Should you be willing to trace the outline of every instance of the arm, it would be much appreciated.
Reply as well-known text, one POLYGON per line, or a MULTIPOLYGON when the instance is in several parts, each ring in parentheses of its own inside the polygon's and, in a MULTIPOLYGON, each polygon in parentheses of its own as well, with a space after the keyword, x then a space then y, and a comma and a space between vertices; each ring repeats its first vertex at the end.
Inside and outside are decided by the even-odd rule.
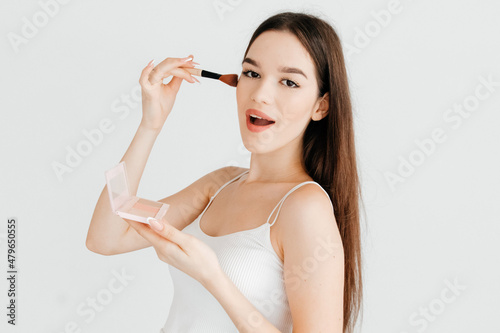
POLYGON ((281 220, 284 225, 280 228, 279 235, 284 255, 284 271, 286 291, 293 319, 293 333, 320 332, 343 332, 344 257, 343 245, 330 200, 326 194, 315 184, 310 186, 306 185, 293 192, 284 203, 281 212, 281 220))
MULTIPOLYGON (((96 253, 106 255, 114 255, 133 251, 152 246, 151 240, 146 239, 130 226, 130 221, 112 213, 106 186, 96 206, 89 229, 87 239, 87 248, 96 253)), ((181 231, 194 220, 203 210, 208 203, 213 193, 224 183, 241 173, 245 168, 230 166, 217 169, 205 175, 178 192, 157 201, 171 205, 163 218, 171 225, 181 231)), ((151 150, 152 143, 142 150, 141 144, 148 144, 147 137, 141 139, 141 134, 139 130, 130 147, 122 160, 135 156, 134 152, 139 146, 139 154, 146 154, 147 150, 151 150)), ((133 178, 128 171, 128 161, 126 160, 128 178, 133 178)), ((142 173, 136 176, 138 183, 142 173)), ((134 186, 134 194, 137 190, 137 186, 134 186)), ((145 163, 139 167, 144 169, 145 163)), ((142 156, 146 160, 148 156, 142 156)))
MULTIPOLYGON (((116 215, 112 212, 106 186, 104 186, 95 208, 90 224, 87 236, 86 243, 87 248, 94 252, 105 254, 109 254, 117 243, 118 244, 130 226, 120 216, 116 215)), ((145 128, 141 123, 131 143, 126 152, 120 161, 125 161, 127 168, 127 175, 131 194, 136 195, 141 178, 147 161, 159 131, 145 128)), ((142 248, 152 245, 143 239, 140 245, 142 248)))
MULTIPOLYGON (((142 71, 139 80, 142 96, 142 119, 138 129, 129 147, 121 160, 126 162, 130 195, 136 195, 140 180, 149 156, 157 136, 161 130, 172 109, 178 91, 183 79, 192 83, 196 82, 190 73, 181 68, 194 66, 192 55, 185 58, 167 58, 155 67, 152 60, 142 71), (168 84, 163 84, 162 80, 172 74, 172 78, 168 84)), ((135 231, 131 231, 126 220, 114 214, 111 210, 106 186, 104 187, 95 208, 87 235, 86 245, 89 250, 98 253, 108 255, 127 252, 150 246, 149 242, 141 238, 135 231)))

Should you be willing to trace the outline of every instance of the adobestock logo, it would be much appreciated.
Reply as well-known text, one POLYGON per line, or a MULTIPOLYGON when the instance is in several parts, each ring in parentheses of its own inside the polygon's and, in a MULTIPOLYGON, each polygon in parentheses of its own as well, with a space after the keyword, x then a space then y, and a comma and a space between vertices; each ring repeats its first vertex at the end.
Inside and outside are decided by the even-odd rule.
MULTIPOLYGON (((459 283, 456 277, 453 283, 446 279, 443 283, 447 286, 441 290, 438 297, 434 298, 426 306, 421 306, 409 316, 409 324, 416 329, 416 332, 421 333, 427 329, 430 323, 436 321, 441 314, 453 303, 454 303, 466 288, 466 286, 459 284, 459 283)), ((410 331, 402 331, 399 333, 410 333, 410 331)))
POLYGON ((256 145, 264 147, 273 142, 278 134, 282 133, 292 123, 286 118, 281 118, 273 125, 267 129, 261 132, 257 133, 250 132, 249 135, 257 136, 256 145))
POLYGON ((363 28, 355 27, 355 34, 351 43, 344 43, 345 53, 346 60, 351 61, 353 54, 359 54, 371 44, 372 40, 379 36, 384 29, 387 28, 392 21, 393 17, 401 13, 403 9, 402 5, 399 0, 390 0, 387 5, 387 9, 382 9, 377 11, 373 10, 370 13, 373 20, 368 21, 363 28))
MULTIPOLYGON (((305 258, 300 265, 294 265, 289 269, 284 271, 284 278, 290 286, 289 289, 294 291, 298 289, 303 285, 303 281, 308 280, 313 273, 317 270, 320 264, 337 253, 343 255, 343 247, 341 243, 333 241, 331 235, 328 235, 327 238, 316 237, 317 245, 314 250, 313 255, 305 258)), ((254 311, 248 315, 247 322, 252 327, 256 327, 262 324, 265 315, 267 317, 274 313, 277 306, 287 301, 286 290, 284 289, 274 289, 267 299, 257 303, 261 309, 262 313, 258 311, 254 311)))
POLYGON ((237 6, 241 4, 242 0, 216 0, 212 3, 214 8, 214 9, 218 16, 221 21, 223 21, 225 17, 225 13, 234 11, 234 10, 237 6))
POLYGON ((236 151, 238 155, 237 159, 232 159, 227 161, 225 165, 228 166, 232 166, 249 165, 251 161, 251 154, 246 148, 245 146, 241 141, 236 148, 236 151), (239 160, 243 159, 244 161, 242 162, 239 160))
MULTIPOLYGON (((272 142, 275 138, 277 134, 281 133, 286 126, 291 122, 285 119, 280 119, 279 121, 269 128, 262 132, 256 133, 250 132, 249 135, 256 135, 259 137, 256 141, 259 146, 265 146, 272 142)), ((244 159, 244 163, 238 160, 232 159, 226 162, 226 166, 232 166, 249 165, 251 160, 251 152, 247 148, 243 142, 240 142, 236 148, 237 154, 244 159)), ((250 150, 256 146, 251 146, 250 150)), ((246 123, 244 126, 246 127, 246 123)))
MULTIPOLYGON (((84 129, 81 131, 83 138, 72 146, 66 145, 66 154, 63 161, 55 160, 51 162, 52 169, 60 183, 63 181, 63 176, 67 173, 71 173, 79 166, 83 163, 84 157, 88 157, 96 147, 100 146, 103 142, 106 134, 112 133, 116 128, 114 122, 111 118, 105 117, 98 122, 97 128, 89 129, 84 129)), ((131 110, 138 108, 142 100, 141 93, 141 89, 140 85, 135 85, 128 94, 122 94, 111 103, 111 112, 117 115, 119 120, 123 120, 129 116, 131 110)))
POLYGON ((30 21, 26 16, 22 16, 22 26, 20 30, 20 34, 13 32, 8 32, 7 37, 15 53, 19 53, 19 47, 23 44, 27 44, 31 40, 38 35, 39 31, 47 25, 51 19, 55 17, 60 12, 60 5, 67 5, 71 0, 48 0, 44 1, 37 1, 41 9, 33 14, 30 21))
MULTIPOLYGON (((384 176, 392 192, 396 191, 396 186, 404 182, 410 177, 415 174, 416 170, 432 155, 436 152, 439 145, 448 139, 447 131, 442 127, 435 127, 428 138, 418 139, 414 140, 416 147, 406 156, 398 155, 398 165, 395 172, 391 171, 384 172, 384 176)), ((465 119, 469 119, 473 113, 478 109, 481 103, 491 97, 497 90, 500 85, 500 82, 493 80, 492 73, 486 78, 480 75, 478 78, 479 84, 476 85, 474 92, 464 97, 460 103, 455 103, 443 113, 442 117, 445 123, 449 125, 451 129, 458 130, 462 125, 465 119)))
MULTIPOLYGON (((115 296, 123 292, 125 288, 129 285, 129 282, 135 279, 135 276, 127 274, 127 273, 123 267, 120 272, 113 270, 110 272, 114 275, 108 282, 105 288, 98 290, 94 297, 88 297, 77 306, 76 313, 81 316, 86 324, 91 323, 96 318, 97 314, 103 312, 108 307, 109 307, 115 296)), ((60 333, 68 333, 83 332, 81 325, 83 325, 75 321, 68 321, 64 326, 63 330, 59 330, 60 333)))

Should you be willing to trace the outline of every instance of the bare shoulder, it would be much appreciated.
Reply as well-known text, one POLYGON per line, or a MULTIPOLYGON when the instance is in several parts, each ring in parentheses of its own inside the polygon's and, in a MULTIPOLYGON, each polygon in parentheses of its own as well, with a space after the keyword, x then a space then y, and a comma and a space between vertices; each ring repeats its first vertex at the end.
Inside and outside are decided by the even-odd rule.
POLYGON ((209 197, 213 196, 215 193, 222 185, 245 172, 250 169, 241 167, 233 166, 225 166, 227 167, 222 167, 213 171, 206 176, 208 181, 209 191, 209 197))
POLYGON ((248 169, 232 166, 228 166, 217 169, 206 174, 178 192, 157 201, 170 205, 170 207, 167 212, 165 218, 171 224, 180 230, 184 228, 197 218, 209 202, 211 198, 222 185, 242 173, 248 169))
POLYGON ((342 248, 342 242, 339 230, 336 221, 331 201, 329 197, 318 184, 309 183, 301 186, 290 194, 283 203, 282 209, 278 218, 281 222, 278 229, 278 241, 285 257, 290 253, 301 249, 305 250, 316 244, 318 237, 322 238, 326 237, 338 245, 342 248))
POLYGON ((316 184, 309 183, 300 187, 290 194, 283 204, 283 214, 281 218, 281 239, 283 244, 285 284, 288 299, 293 319, 294 330, 302 332, 323 332, 330 331, 341 332, 343 320, 344 262, 344 250, 329 196, 316 184), (296 267, 305 268, 297 274, 296 267), (331 314, 326 317, 325 313, 331 314))

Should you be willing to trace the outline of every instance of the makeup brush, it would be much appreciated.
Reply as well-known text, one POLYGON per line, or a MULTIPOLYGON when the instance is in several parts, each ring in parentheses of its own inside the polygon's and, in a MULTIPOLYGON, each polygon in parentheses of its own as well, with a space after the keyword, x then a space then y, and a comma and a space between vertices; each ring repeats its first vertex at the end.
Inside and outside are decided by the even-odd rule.
POLYGON ((238 82, 238 75, 236 74, 223 74, 223 75, 205 70, 198 68, 189 68, 183 67, 184 70, 186 70, 192 74, 195 75, 208 78, 219 80, 231 86, 236 87, 238 82))

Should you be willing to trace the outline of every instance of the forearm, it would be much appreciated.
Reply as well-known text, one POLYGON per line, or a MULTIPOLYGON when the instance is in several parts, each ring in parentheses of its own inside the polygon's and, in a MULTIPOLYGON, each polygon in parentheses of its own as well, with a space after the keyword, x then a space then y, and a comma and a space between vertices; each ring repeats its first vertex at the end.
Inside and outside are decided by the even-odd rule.
POLYGON ((227 275, 224 271, 220 270, 219 274, 202 285, 218 300, 237 328, 240 333, 251 333, 255 332, 268 333, 279 333, 280 331, 259 312, 254 306, 241 292, 227 275))
MULTIPOLYGON (((104 186, 95 208, 90 224, 87 236, 87 246, 99 251, 107 252, 120 242, 121 238, 127 230, 129 226, 123 219, 112 212, 106 186, 104 186)), ((135 135, 125 154, 120 161, 125 161, 128 180, 131 194, 136 195, 141 177, 159 131, 148 130, 140 125, 135 135)))
POLYGON ((132 141, 124 155, 120 161, 125 161, 127 172, 127 176, 130 188, 129 188, 131 195, 136 195, 141 178, 147 162, 159 132, 159 131, 148 129, 140 125, 132 141))

